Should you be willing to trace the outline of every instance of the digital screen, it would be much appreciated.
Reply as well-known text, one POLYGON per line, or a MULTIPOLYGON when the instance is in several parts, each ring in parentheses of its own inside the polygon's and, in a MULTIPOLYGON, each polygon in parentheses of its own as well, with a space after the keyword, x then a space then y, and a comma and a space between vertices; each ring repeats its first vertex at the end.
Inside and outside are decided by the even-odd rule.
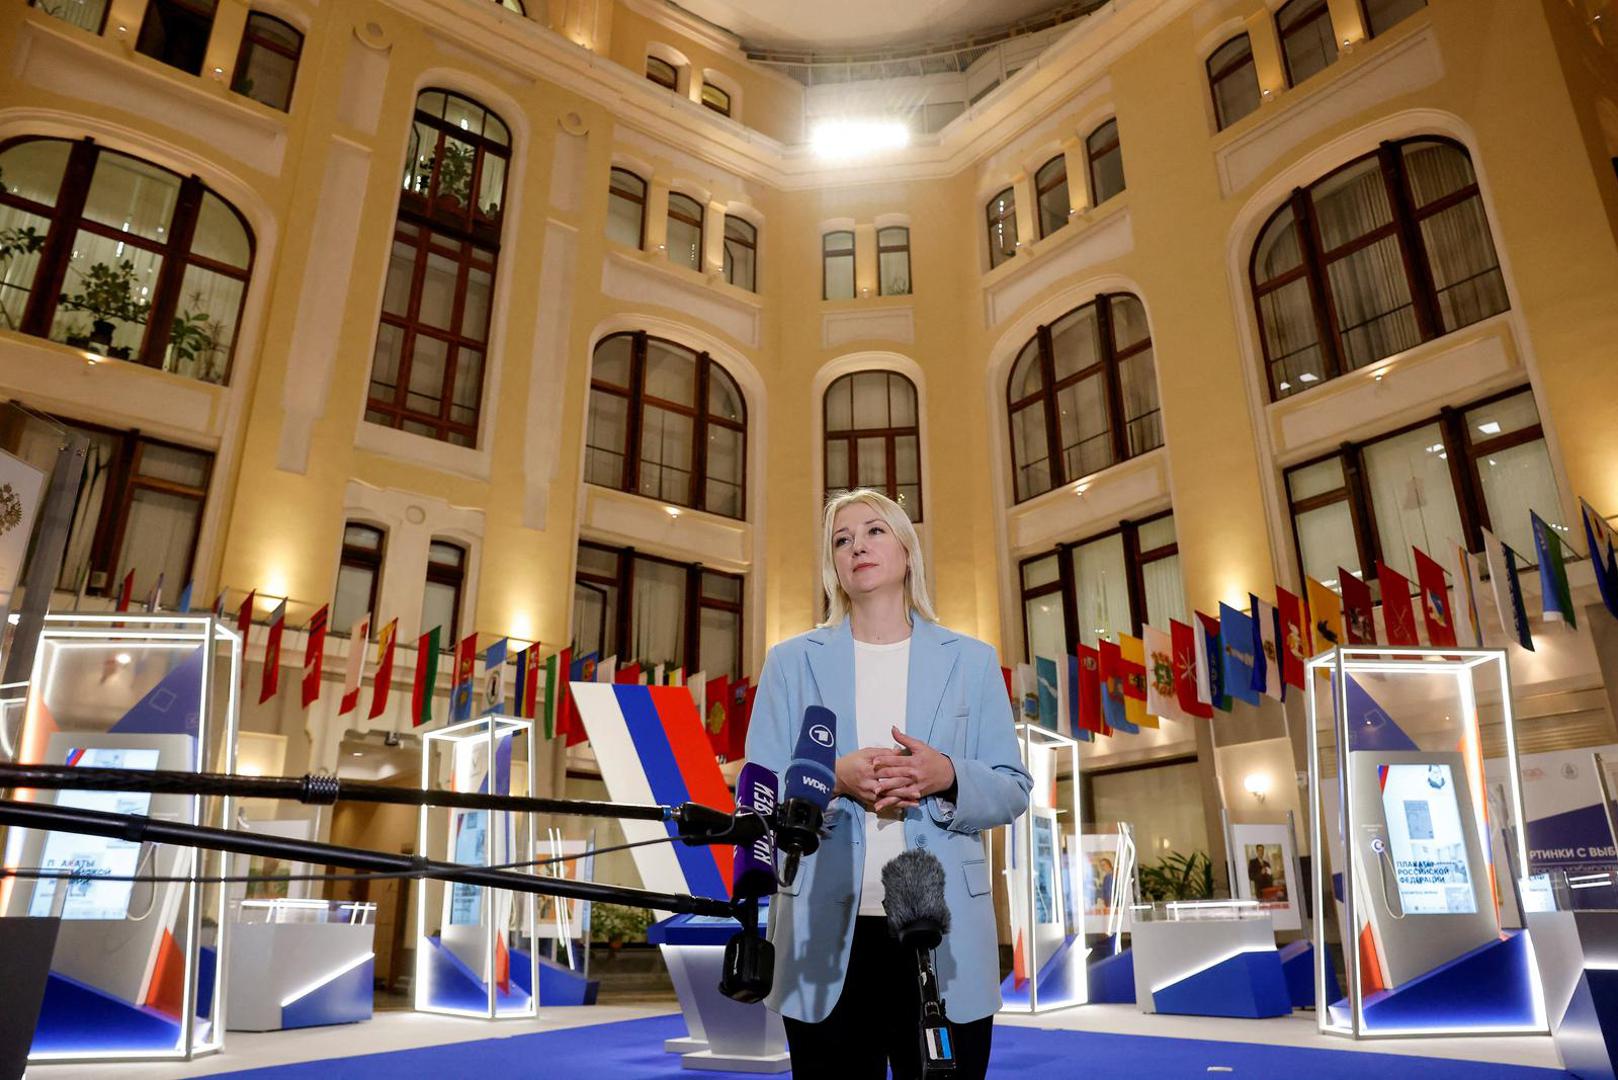
POLYGON ((1477 909, 1465 833, 1451 767, 1446 764, 1392 764, 1379 767, 1383 804, 1397 885, 1405 914, 1473 914, 1477 909))
MULTIPOLYGON (((482 867, 486 863, 487 811, 457 811, 455 817, 454 861, 462 864, 482 867)), ((474 925, 480 922, 482 889, 478 886, 462 883, 452 883, 449 923, 453 925, 474 925)))
MULTIPOLYGON (((104 877, 127 877, 136 874, 140 844, 126 840, 51 831, 46 837, 40 868, 49 871, 71 870, 89 876, 76 879, 42 879, 37 883, 28 913, 32 917, 51 916, 59 887, 67 890, 60 915, 67 920, 115 920, 127 917, 133 881, 97 880, 104 877)), ((123 814, 144 815, 149 811, 151 793, 63 790, 56 799, 59 806, 123 814)), ((65 763, 73 767, 154 770, 158 767, 159 749, 92 748, 68 750, 65 763)))
POLYGON ((1034 884, 1035 892, 1036 922, 1042 924, 1057 923, 1056 899, 1057 875, 1055 824, 1053 820, 1037 815, 1033 820, 1034 859, 1036 871, 1034 884))

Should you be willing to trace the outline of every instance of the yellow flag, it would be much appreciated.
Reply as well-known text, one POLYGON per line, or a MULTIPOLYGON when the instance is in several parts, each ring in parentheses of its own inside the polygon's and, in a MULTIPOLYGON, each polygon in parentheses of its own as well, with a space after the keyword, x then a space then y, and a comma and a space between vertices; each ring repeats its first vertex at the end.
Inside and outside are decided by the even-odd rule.
POLYGON ((1307 597, 1309 609, 1308 632, 1312 642, 1310 650, 1311 655, 1346 642, 1341 599, 1338 594, 1311 577, 1307 579, 1307 597))
POLYGON ((1156 728, 1160 726, 1158 717, 1147 712, 1146 704, 1147 688, 1147 675, 1145 665, 1145 652, 1143 639, 1120 633, 1119 638, 1119 648, 1125 674, 1124 687, 1124 699, 1126 720, 1140 727, 1156 728))

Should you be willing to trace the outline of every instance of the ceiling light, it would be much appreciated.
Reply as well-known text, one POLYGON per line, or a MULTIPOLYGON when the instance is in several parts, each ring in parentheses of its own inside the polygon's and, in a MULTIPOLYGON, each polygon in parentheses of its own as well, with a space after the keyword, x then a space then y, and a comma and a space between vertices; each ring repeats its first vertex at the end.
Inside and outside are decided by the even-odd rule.
POLYGON ((132 662, 132 658, 130 654, 126 652, 119 652, 115 658, 116 662, 120 665, 127 665, 132 662))
POLYGON ((852 120, 828 121, 817 122, 811 131, 810 146, 818 156, 829 158, 850 158, 907 146, 910 140, 910 129, 903 123, 896 121, 852 120))
POLYGON ((1478 430, 1482 433, 1488 435, 1492 435, 1500 433, 1501 429, 1500 423, 1495 421, 1488 421, 1478 425, 1478 430))
POLYGON ((1314 374, 1310 372, 1304 372, 1299 375, 1299 381, 1305 383, 1311 383, 1318 380, 1318 377, 1314 374))

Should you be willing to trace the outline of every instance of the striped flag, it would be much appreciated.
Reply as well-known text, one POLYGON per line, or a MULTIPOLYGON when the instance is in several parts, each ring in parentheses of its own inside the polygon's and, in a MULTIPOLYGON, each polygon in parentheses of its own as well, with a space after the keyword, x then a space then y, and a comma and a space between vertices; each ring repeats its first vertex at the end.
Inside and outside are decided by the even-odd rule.
POLYGON ((1503 632, 1508 639, 1531 651, 1534 647, 1516 567, 1517 553, 1486 529, 1483 532, 1485 558, 1503 632))
POLYGON ((1143 640, 1128 634, 1119 633, 1119 640, 1126 718, 1138 727, 1156 728, 1160 726, 1157 715, 1147 709, 1148 683, 1145 646, 1143 640))
POLYGON ((381 629, 378 640, 377 659, 377 667, 373 679, 373 691, 372 702, 367 719, 375 719, 381 716, 386 707, 392 678, 396 648, 398 619, 394 618, 381 629))
POLYGON ((1280 644, 1279 615, 1276 608, 1250 593, 1251 617, 1257 627, 1254 657, 1254 689, 1275 700, 1284 700, 1286 682, 1283 677, 1280 644))
POLYGON ((413 727, 432 722, 432 705, 433 693, 436 683, 441 627, 436 627, 419 638, 416 651, 416 662, 412 690, 411 714, 413 727))
POLYGON ((261 691, 259 703, 264 704, 277 693, 281 648, 285 625, 287 600, 283 597, 271 616, 264 656, 261 691))
POLYGON ((544 704, 545 735, 547 739, 555 738, 560 732, 561 724, 565 717, 568 698, 566 685, 571 669, 571 648, 565 648, 547 658, 545 663, 546 681, 544 704))
POLYGON ((324 647, 327 632, 328 606, 322 606, 312 617, 306 628, 306 644, 304 653, 301 701, 302 707, 307 709, 318 699, 321 685, 324 647))
POLYGON ((1461 635, 1460 642, 1465 648, 1484 648, 1484 638, 1477 596, 1476 571, 1472 556, 1462 544, 1454 544, 1455 564, 1457 626, 1461 635))
POLYGON ((365 664, 365 653, 369 644, 371 616, 368 612, 354 623, 349 633, 349 650, 344 682, 344 692, 340 703, 339 716, 357 709, 365 664))
POLYGON ((1532 511, 1530 513, 1542 587, 1542 617, 1547 621, 1562 621, 1570 628, 1576 628, 1576 616, 1566 571, 1561 539, 1555 529, 1532 511))
POLYGON ((1590 557, 1601 596, 1608 609, 1614 616, 1618 618, 1618 536, 1601 515, 1581 497, 1579 503, 1590 557))
POLYGON ((486 650, 483 682, 482 709, 484 713, 503 713, 505 708, 505 665, 509 649, 508 638, 501 638, 486 650))
POLYGON ((539 659, 540 643, 536 642, 522 654, 528 658, 519 693, 522 706, 522 715, 529 719, 538 719, 537 707, 539 686, 542 669, 539 659))

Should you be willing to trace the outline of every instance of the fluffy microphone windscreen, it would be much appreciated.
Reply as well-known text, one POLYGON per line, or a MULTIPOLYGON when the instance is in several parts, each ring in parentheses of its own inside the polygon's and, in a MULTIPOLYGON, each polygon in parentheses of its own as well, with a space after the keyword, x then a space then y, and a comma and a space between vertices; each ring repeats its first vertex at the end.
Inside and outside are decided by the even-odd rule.
POLYGON ((906 929, 924 920, 937 924, 940 933, 948 933, 950 918, 949 910, 945 900, 946 881, 944 868, 935 855, 921 848, 905 851, 887 863, 881 870, 889 928, 897 935, 903 934, 906 929))

